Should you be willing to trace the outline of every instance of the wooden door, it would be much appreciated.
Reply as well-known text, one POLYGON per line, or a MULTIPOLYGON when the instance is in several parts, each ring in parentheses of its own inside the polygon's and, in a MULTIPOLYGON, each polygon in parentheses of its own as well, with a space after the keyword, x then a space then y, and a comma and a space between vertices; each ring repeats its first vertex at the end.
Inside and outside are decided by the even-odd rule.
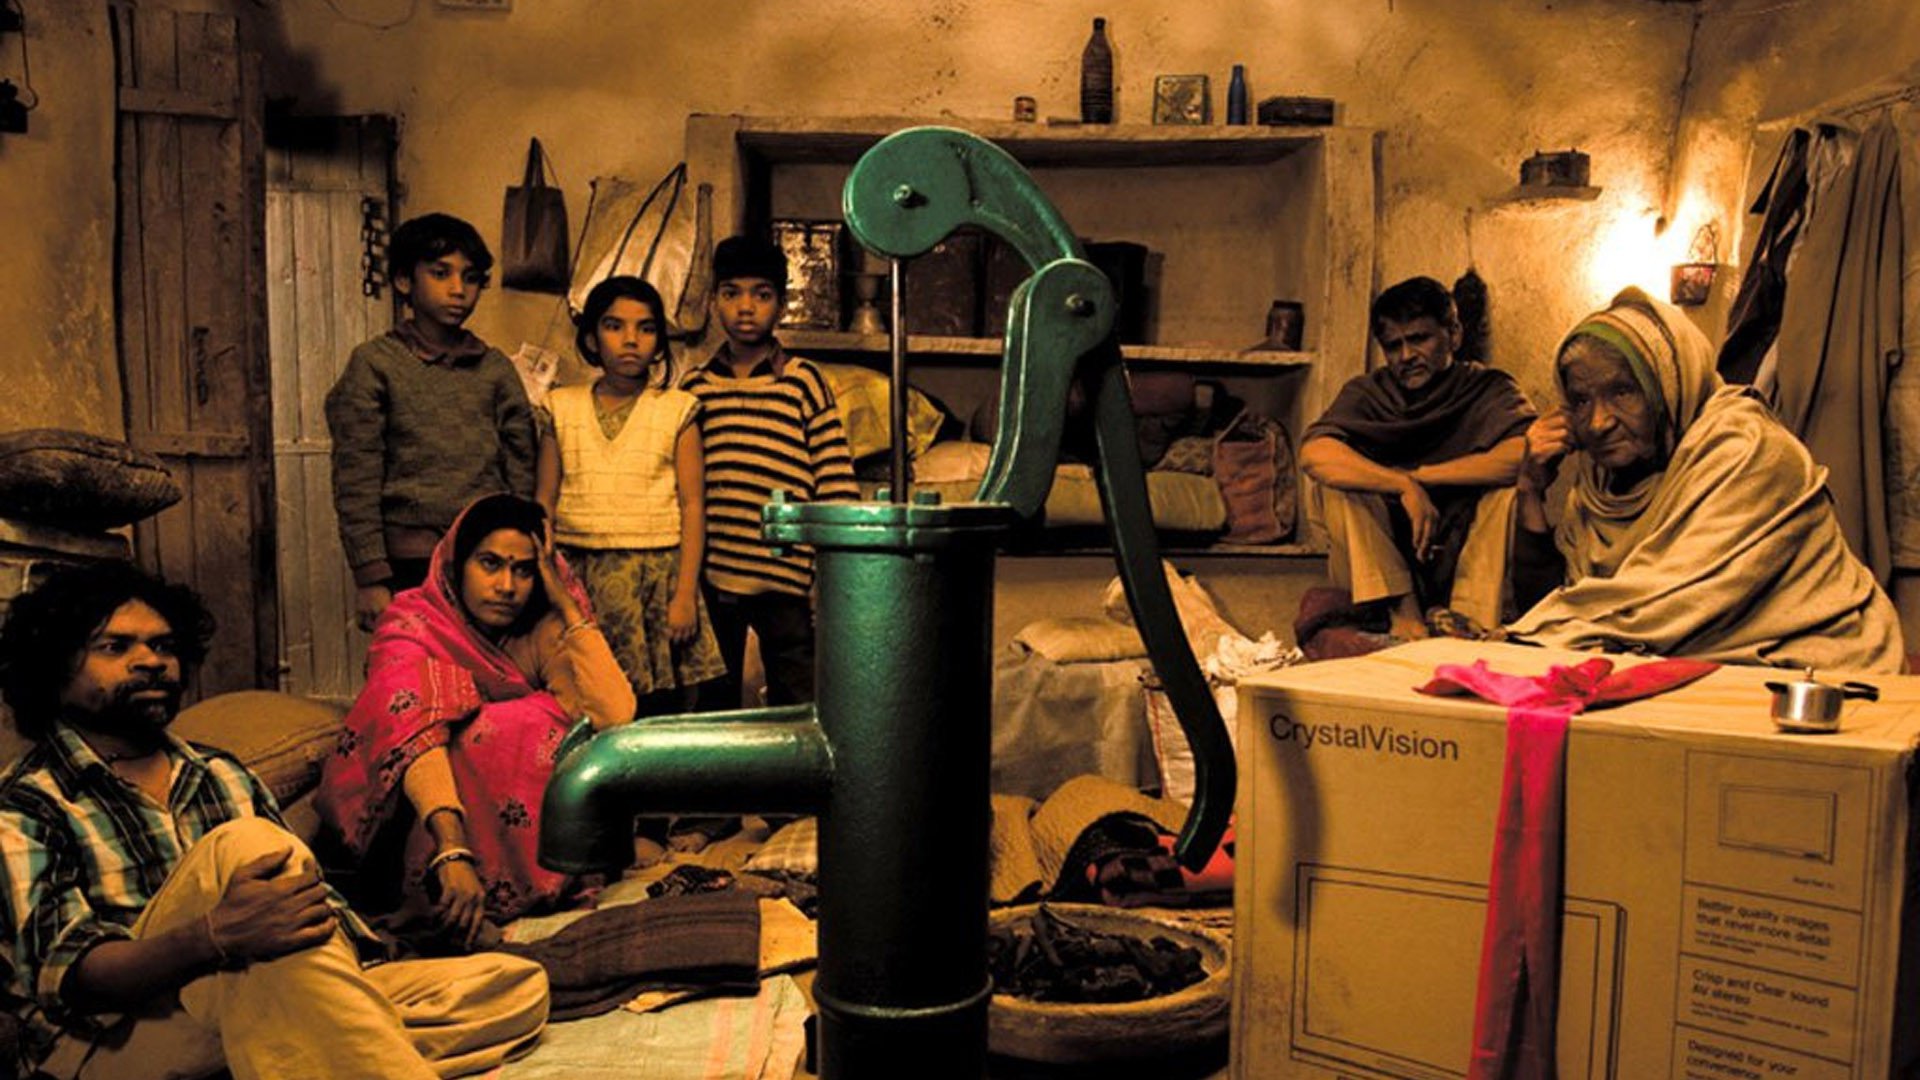
POLYGON ((350 702, 361 686, 368 639, 353 619, 355 589, 340 542, 331 494, 330 439, 323 402, 355 346, 392 326, 393 296, 381 273, 392 203, 390 185, 395 125, 386 117, 293 119, 271 122, 267 132, 266 210, 268 305, 281 610, 281 689, 304 696, 350 702))
POLYGON ((179 504, 135 527, 135 551, 140 564, 200 591, 219 623, 213 648, 197 679, 198 695, 273 684, 277 624, 273 558, 272 481, 264 332, 261 126, 255 62, 241 48, 236 21, 231 17, 112 4, 118 82, 117 181, 119 200, 116 280, 120 354, 129 442, 162 456, 187 494, 179 504))

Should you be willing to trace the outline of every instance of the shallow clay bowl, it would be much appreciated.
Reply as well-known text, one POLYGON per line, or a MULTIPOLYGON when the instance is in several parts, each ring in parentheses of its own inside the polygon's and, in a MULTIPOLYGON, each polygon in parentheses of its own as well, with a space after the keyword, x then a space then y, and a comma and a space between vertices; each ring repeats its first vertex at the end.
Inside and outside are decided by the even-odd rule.
MULTIPOLYGON (((1158 936, 1199 950, 1206 979, 1173 993, 1140 1001, 1104 1004, 1037 1002, 995 992, 989 1004, 989 1049, 994 1054, 1036 1062, 1068 1064, 1171 1055, 1221 1036, 1227 1029, 1230 979, 1229 948, 1225 938, 1201 928, 1174 925, 1137 912, 1088 904, 1048 903, 1047 910, 1065 922, 1085 930, 1148 939, 1158 936)), ((998 928, 1036 915, 1038 904, 992 911, 989 923, 998 928)))

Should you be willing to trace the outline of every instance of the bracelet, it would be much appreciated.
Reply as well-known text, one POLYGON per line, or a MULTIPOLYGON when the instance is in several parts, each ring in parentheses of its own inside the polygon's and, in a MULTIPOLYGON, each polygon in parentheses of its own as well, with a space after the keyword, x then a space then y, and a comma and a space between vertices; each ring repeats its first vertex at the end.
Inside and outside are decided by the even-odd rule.
POLYGON ((213 929, 210 912, 203 914, 203 924, 207 940, 216 957, 219 967, 224 969, 232 965, 232 958, 221 945, 213 929))
POLYGON ((575 632, 584 629, 592 628, 594 624, 593 620, 589 617, 584 617, 579 620, 564 627, 561 635, 562 639, 571 635, 575 632))
POLYGON ((456 846, 440 850, 427 864, 426 873, 430 875, 434 873, 442 866, 455 861, 464 861, 477 866, 477 858, 474 852, 469 848, 461 846, 456 846))

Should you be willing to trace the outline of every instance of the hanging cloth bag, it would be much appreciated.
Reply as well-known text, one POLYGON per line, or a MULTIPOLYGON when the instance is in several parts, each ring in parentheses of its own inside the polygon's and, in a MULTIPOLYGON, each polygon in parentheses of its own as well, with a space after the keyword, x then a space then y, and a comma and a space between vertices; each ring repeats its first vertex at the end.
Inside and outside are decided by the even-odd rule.
POLYGON ((1219 540, 1234 544, 1262 544, 1283 542, 1293 534, 1297 505, 1298 491, 1290 438, 1281 422, 1246 408, 1215 437, 1213 456, 1214 476, 1227 507, 1227 531, 1219 540))
POLYGON ((546 180, 552 169, 537 137, 530 141, 523 184, 506 190, 502 236, 502 283, 509 289, 565 295, 569 279, 569 231, 562 189, 546 180))
POLYGON ((684 162, 675 165, 650 189, 618 177, 595 178, 569 301, 573 312, 582 310, 587 293, 599 282, 613 275, 637 276, 656 286, 666 304, 669 336, 684 340, 699 337, 705 329, 711 280, 712 220, 712 185, 698 184, 694 198, 687 198, 687 169, 684 162))

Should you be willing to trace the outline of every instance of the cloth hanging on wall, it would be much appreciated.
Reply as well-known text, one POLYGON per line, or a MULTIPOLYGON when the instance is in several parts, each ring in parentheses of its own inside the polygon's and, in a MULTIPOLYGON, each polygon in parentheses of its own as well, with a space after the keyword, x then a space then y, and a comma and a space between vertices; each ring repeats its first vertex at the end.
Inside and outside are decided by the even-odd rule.
POLYGON ((1817 214, 1822 203, 1848 187, 1859 133, 1837 122, 1823 121, 1791 132, 1772 174, 1749 212, 1766 214, 1740 290, 1729 313, 1728 334, 1719 354, 1718 369, 1726 381, 1750 384, 1771 403, 1776 393, 1779 327, 1794 266, 1805 244, 1807 223, 1817 214))
MULTIPOLYGON (((1890 383, 1886 412, 1887 438, 1887 487, 1894 567, 1900 570, 1920 569, 1920 364, 1902 363, 1897 367, 1890 383)), ((1920 355, 1920 198, 1902 198, 1906 236, 1902 298, 1902 355, 1908 357, 1920 355)), ((1906 193, 1920 191, 1920 109, 1902 102, 1889 110, 1900 136, 1902 189, 1906 193)))
POLYGON ((1729 382, 1753 384, 1763 359, 1774 343, 1786 294, 1786 264, 1806 219, 1811 134, 1803 128, 1790 132, 1766 184, 1748 212, 1765 215, 1729 315, 1729 331, 1720 351, 1717 365, 1720 375, 1729 382))
POLYGON ((1890 379, 1900 358, 1903 227, 1899 173, 1900 149, 1894 125, 1884 118, 1863 136, 1850 168, 1810 217, 1790 271, 1778 337, 1775 404, 1782 421, 1805 443, 1816 461, 1830 470, 1829 485, 1843 532, 1856 554, 1883 584, 1891 578, 1892 560, 1885 472, 1885 406, 1890 379))

